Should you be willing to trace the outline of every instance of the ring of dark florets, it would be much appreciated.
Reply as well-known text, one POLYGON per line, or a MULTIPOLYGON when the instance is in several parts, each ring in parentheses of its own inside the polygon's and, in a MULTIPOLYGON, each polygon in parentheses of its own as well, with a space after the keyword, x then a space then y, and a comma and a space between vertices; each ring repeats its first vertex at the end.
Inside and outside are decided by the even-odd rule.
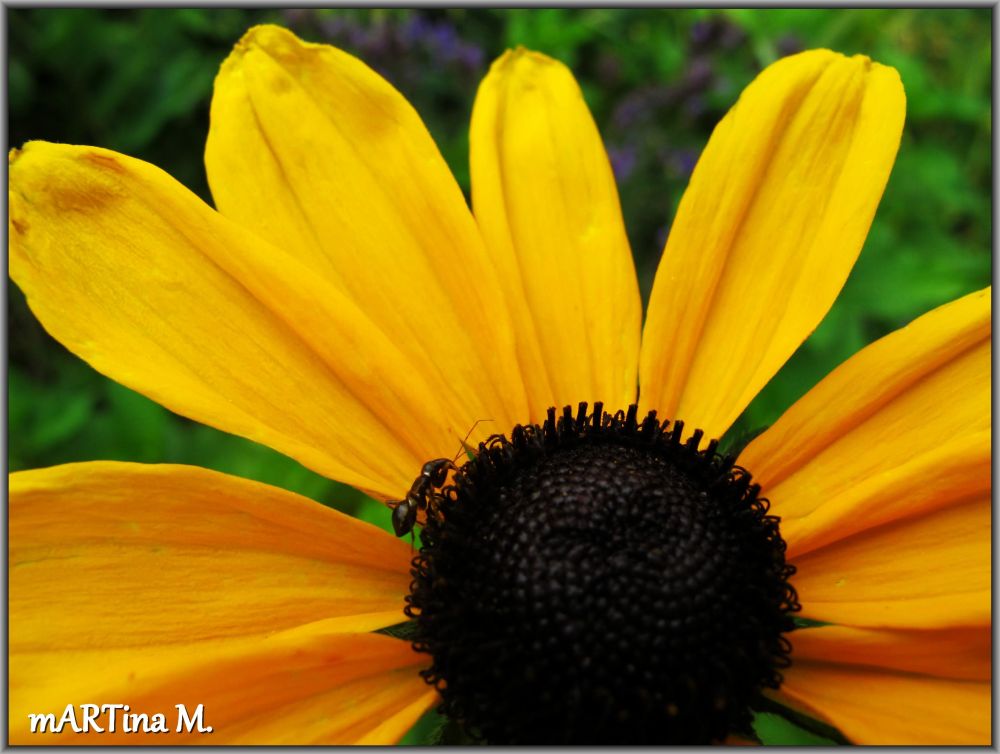
POLYGON ((778 523, 746 471, 718 452, 715 440, 700 450, 701 431, 684 438, 683 422, 661 422, 652 411, 640 422, 634 405, 613 415, 581 402, 575 416, 569 406, 558 416, 551 408, 543 425, 516 425, 510 436, 492 435, 431 502, 414 561, 406 614, 415 621, 414 647, 433 658, 423 677, 441 693, 444 712, 475 738, 493 743, 566 744, 694 744, 721 741, 731 734, 751 735, 752 711, 764 688, 778 688, 792 648, 784 634, 793 628, 792 614, 798 607, 778 523))

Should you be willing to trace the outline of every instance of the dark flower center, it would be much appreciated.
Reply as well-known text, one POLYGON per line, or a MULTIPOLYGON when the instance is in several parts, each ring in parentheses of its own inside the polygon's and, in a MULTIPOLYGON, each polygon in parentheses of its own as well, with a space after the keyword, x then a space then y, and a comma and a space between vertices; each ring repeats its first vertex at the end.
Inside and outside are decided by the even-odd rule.
POLYGON ((568 744, 707 743, 750 732, 752 710, 764 687, 777 688, 791 648, 783 634, 793 627, 790 613, 798 608, 778 526, 747 472, 716 452, 715 441, 699 451, 700 432, 683 442, 683 423, 658 422, 654 413, 637 422, 635 406, 611 416, 598 403, 591 414, 582 403, 575 417, 568 406, 559 418, 552 409, 543 425, 515 426, 510 438, 493 435, 430 503, 406 612, 415 620, 415 647, 433 657, 425 678, 439 689, 446 713, 471 735, 493 743, 568 744))

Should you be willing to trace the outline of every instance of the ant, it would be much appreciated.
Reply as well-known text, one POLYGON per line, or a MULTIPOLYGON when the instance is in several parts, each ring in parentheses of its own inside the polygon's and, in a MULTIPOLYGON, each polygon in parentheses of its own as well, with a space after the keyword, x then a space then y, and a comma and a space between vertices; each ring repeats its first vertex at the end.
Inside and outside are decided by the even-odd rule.
POLYGON ((393 528, 397 537, 402 537, 411 532, 416 522, 418 511, 429 509, 432 500, 427 497, 444 485, 449 470, 458 469, 453 461, 446 458, 440 458, 426 462, 423 466, 420 474, 414 481, 404 500, 388 504, 393 507, 392 520, 393 528))
POLYGON ((416 523, 418 511, 430 510, 435 495, 446 482, 449 471, 458 469, 455 462, 464 450, 468 453, 472 452, 466 442, 478 424, 484 421, 494 421, 491 419, 481 419, 476 422, 461 442, 462 450, 452 459, 440 458, 429 461, 424 464, 419 475, 414 481, 404 500, 387 503, 393 509, 392 516, 393 529, 398 538, 412 532, 416 523))

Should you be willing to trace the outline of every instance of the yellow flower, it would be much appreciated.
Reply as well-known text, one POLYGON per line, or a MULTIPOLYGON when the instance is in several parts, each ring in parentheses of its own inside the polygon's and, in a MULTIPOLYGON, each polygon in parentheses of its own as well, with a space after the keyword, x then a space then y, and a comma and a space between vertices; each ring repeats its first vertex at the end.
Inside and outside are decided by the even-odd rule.
MULTIPOLYGON (((899 145, 905 106, 901 82, 891 68, 821 50, 785 58, 764 71, 715 130, 678 210, 654 285, 640 342, 641 304, 612 174, 594 123, 567 68, 541 54, 519 50, 500 57, 479 89, 470 127, 473 216, 420 119, 398 92, 352 56, 261 26, 240 41, 217 78, 205 161, 217 212, 153 166, 106 150, 35 142, 10 153, 10 270, 48 331, 100 371, 183 415, 271 446, 319 472, 386 500, 401 500, 425 461, 450 455, 478 419, 473 441, 545 419, 547 408, 601 401, 612 411, 635 404, 719 438, 826 314, 861 249, 899 145)), ((400 622, 410 580, 411 543, 280 489, 192 467, 99 462, 17 473, 10 476, 10 741, 144 742, 130 732, 30 734, 29 713, 62 715, 68 704, 128 704, 131 712, 166 713, 173 731, 177 704, 202 708, 213 733, 148 734, 155 742, 323 743, 396 741, 440 697, 418 673, 432 661, 404 640, 374 631, 400 622)), ((859 352, 821 382, 739 456, 780 521, 807 628, 791 631, 792 663, 768 698, 820 718, 859 743, 988 743, 990 739, 990 299, 988 288, 939 308, 859 352)), ((606 664, 623 642, 613 615, 635 604, 590 604, 576 576, 638 556, 625 547, 602 562, 547 563, 557 590, 594 620, 597 673, 621 674, 631 691, 656 698, 661 678, 636 686, 643 669, 606 664)), ((707 711, 675 697, 658 712, 664 727, 697 724, 727 707, 724 695, 707 711)), ((534 668, 508 663, 488 669, 531 697, 534 668)), ((716 565, 712 548, 683 576, 695 584, 716 565)), ((702 640, 664 625, 649 630, 674 642, 702 640)), ((576 519, 590 533, 620 530, 609 520, 576 519)), ((475 540, 496 549, 529 536, 530 522, 503 541, 475 540)), ((745 631, 747 616, 737 611, 718 622, 745 631)), ((653 588, 672 588, 668 573, 653 571, 653 588)), ((684 598, 708 611, 699 586, 684 598)), ((497 646, 498 665, 522 648, 497 646)), ((592 705, 600 682, 580 681, 592 705)), ((656 642, 630 649, 657 656, 656 642)), ((541 693, 528 701, 553 710, 541 693)), ((532 510, 551 515, 543 497, 532 510)))

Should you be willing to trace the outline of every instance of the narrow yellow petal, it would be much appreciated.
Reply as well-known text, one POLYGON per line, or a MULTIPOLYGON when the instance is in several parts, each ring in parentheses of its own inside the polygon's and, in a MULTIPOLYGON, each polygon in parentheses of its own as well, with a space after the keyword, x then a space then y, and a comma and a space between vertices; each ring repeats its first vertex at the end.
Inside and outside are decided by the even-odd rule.
POLYGON ((793 646, 793 662, 809 661, 861 666, 963 680, 989 681, 991 677, 991 627, 987 624, 982 626, 923 630, 904 630, 870 629, 830 625, 796 631, 789 636, 793 646))
POLYGON ((325 630, 365 631, 400 622, 409 580, 410 545, 383 531, 287 491, 195 467, 97 462, 16 473, 10 476, 9 643, 11 654, 44 651, 108 650, 125 647, 147 647, 267 633, 309 624, 325 630))
POLYGON ((753 473, 778 516, 792 558, 867 528, 990 494, 991 418, 991 289, 985 289, 934 310, 859 352, 831 373, 745 449, 738 461, 753 473))
MULTIPOLYGON (((88 653, 97 674, 78 678, 71 684, 44 683, 33 677, 26 689, 21 689, 16 661, 12 663, 9 729, 12 744, 96 744, 319 745, 364 743, 389 744, 397 742, 420 714, 436 702, 437 696, 417 674, 426 656, 415 653, 407 642, 372 634, 319 633, 303 635, 284 631, 271 636, 210 642, 177 648, 169 646, 155 652, 139 649, 108 654, 88 653), (69 725, 59 733, 30 733, 28 713, 53 712, 58 720, 68 705, 86 703, 128 704, 130 713, 164 714, 169 733, 125 732, 120 718, 114 732, 109 731, 105 717, 104 731, 75 732, 69 725), (203 704, 203 721, 210 733, 178 729, 178 705, 183 705, 189 715, 203 704)), ((34 672, 58 671, 61 658, 73 660, 75 655, 51 654, 47 664, 34 658, 34 672)))
POLYGON ((760 74, 714 131, 678 209, 654 283, 644 332, 640 368, 641 396, 644 407, 703 429, 709 437, 719 437, 822 319, 839 292, 860 251, 886 183, 899 143, 906 104, 897 72, 860 56, 849 58, 820 49, 780 60, 760 74))
POLYGON ((481 437, 526 419, 526 406, 506 306, 481 238, 459 188, 416 112, 399 92, 359 60, 330 46, 305 43, 281 27, 262 26, 249 30, 223 65, 215 83, 205 167, 218 210, 293 254, 310 271, 362 308, 375 327, 388 335, 409 361, 411 373, 420 372, 443 407, 435 421, 449 427, 424 458, 455 454, 460 440, 477 419, 492 419, 476 429, 481 437))
POLYGON ((470 151, 474 211, 511 306, 517 333, 518 355, 529 393, 532 420, 539 420, 548 406, 574 405, 581 400, 602 400, 616 409, 635 402, 641 307, 633 261, 623 223, 615 181, 597 128, 571 72, 557 60, 518 48, 497 60, 480 86, 472 116, 470 151))
POLYGON ((39 320, 57 339, 102 372, 183 415, 269 445, 321 473, 388 498, 404 495, 420 464, 443 448, 451 449, 468 427, 440 420, 447 415, 422 377, 423 366, 399 350, 397 335, 383 331, 343 294, 290 256, 220 216, 160 170, 146 163, 100 149, 33 142, 10 156, 10 270, 39 320))
POLYGON ((835 726, 853 743, 864 745, 988 745, 991 741, 991 688, 989 683, 952 680, 867 668, 808 662, 795 662, 787 671, 779 696, 835 726))
POLYGON ((898 520, 838 541, 791 560, 798 570, 792 581, 799 595, 805 617, 830 622, 860 626, 922 628, 989 625, 991 616, 991 514, 989 497, 953 505, 916 517, 898 520))
POLYGON ((371 729, 355 740, 356 745, 377 745, 396 744, 408 732, 424 713, 440 702, 440 698, 436 690, 425 687, 424 694, 408 705, 390 716, 386 716, 377 726, 371 729))

